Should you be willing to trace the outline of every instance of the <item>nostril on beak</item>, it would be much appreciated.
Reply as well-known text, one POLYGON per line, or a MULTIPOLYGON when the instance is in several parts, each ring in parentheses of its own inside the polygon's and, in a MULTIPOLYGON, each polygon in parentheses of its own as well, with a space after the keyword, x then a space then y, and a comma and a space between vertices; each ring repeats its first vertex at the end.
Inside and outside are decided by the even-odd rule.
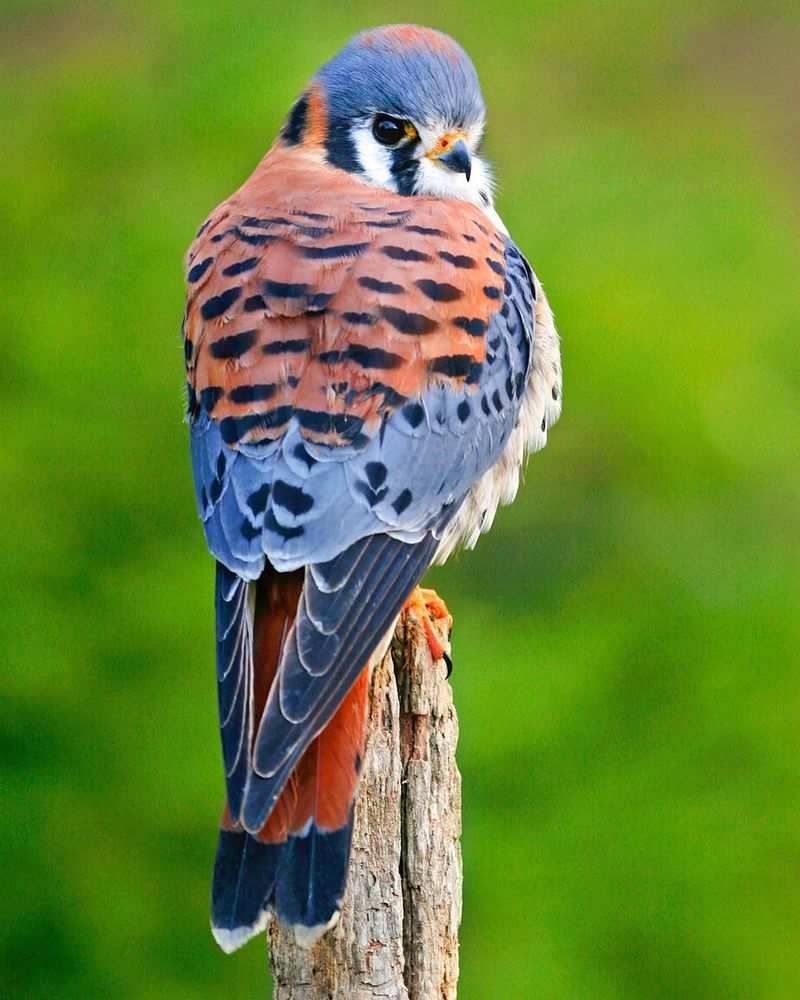
POLYGON ((436 156, 436 162, 440 163, 457 173, 463 173, 469 182, 471 174, 471 155, 464 139, 458 139, 451 147, 448 140, 442 139, 443 152, 436 156))

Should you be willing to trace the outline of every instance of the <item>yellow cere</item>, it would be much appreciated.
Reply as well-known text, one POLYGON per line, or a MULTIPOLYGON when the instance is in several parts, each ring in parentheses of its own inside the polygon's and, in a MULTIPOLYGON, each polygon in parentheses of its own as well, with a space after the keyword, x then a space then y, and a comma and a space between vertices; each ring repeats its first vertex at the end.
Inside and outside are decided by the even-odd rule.
POLYGON ((466 134, 461 130, 457 130, 445 134, 441 136, 434 147, 426 155, 432 159, 445 153, 460 139, 466 140, 466 134))

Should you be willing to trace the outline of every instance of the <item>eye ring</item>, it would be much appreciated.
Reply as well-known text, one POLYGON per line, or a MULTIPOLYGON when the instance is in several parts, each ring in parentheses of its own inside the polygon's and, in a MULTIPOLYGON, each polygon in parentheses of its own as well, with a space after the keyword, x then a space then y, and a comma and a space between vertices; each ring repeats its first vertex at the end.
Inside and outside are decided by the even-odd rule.
POLYGON ((379 144, 389 147, 397 146, 405 138, 415 135, 416 131, 410 122, 392 116, 381 114, 374 119, 372 130, 373 137, 379 144))

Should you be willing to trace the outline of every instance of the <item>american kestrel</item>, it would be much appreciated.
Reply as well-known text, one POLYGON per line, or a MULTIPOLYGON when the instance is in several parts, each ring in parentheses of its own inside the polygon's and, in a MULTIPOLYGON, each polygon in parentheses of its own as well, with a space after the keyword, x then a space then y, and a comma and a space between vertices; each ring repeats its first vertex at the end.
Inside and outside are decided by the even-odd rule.
POLYGON ((336 923, 348 866, 354 802, 363 750, 370 664, 384 652, 398 615, 425 571, 460 545, 471 547, 517 490, 524 454, 542 447, 562 405, 558 335, 542 288, 494 209, 491 172, 477 152, 486 114, 475 69, 463 49, 444 33, 402 24, 360 33, 315 75, 291 109, 277 139, 248 180, 206 219, 188 253, 184 335, 192 464, 199 509, 216 567, 216 644, 219 709, 227 794, 213 878, 212 927, 221 948, 230 952, 264 929, 273 912, 307 945, 336 923))

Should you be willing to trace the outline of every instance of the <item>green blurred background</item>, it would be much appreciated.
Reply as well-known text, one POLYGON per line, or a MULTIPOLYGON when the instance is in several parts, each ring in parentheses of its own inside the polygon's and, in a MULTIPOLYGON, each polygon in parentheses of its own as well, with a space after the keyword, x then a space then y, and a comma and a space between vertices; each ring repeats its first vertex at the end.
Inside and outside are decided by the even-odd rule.
POLYGON ((208 881, 222 791, 213 676, 212 570, 195 512, 181 404, 182 256, 200 220, 250 173, 309 75, 356 30, 388 21, 417 20, 454 33, 475 59, 491 115, 486 150, 499 169, 499 210, 547 287, 563 338, 566 408, 545 452, 532 459, 521 495, 477 549, 429 576, 455 612, 454 685, 462 724, 465 884, 460 997, 565 1000, 800 997, 799 538, 800 8, 769 2, 463 3, 294 3, 131 2, 91 4, 4 3, 0 15, 1 228, 0 463, 2 566, 2 961, 0 995, 25 998, 264 998, 266 949, 257 942, 231 958, 218 951, 207 929, 208 881))

